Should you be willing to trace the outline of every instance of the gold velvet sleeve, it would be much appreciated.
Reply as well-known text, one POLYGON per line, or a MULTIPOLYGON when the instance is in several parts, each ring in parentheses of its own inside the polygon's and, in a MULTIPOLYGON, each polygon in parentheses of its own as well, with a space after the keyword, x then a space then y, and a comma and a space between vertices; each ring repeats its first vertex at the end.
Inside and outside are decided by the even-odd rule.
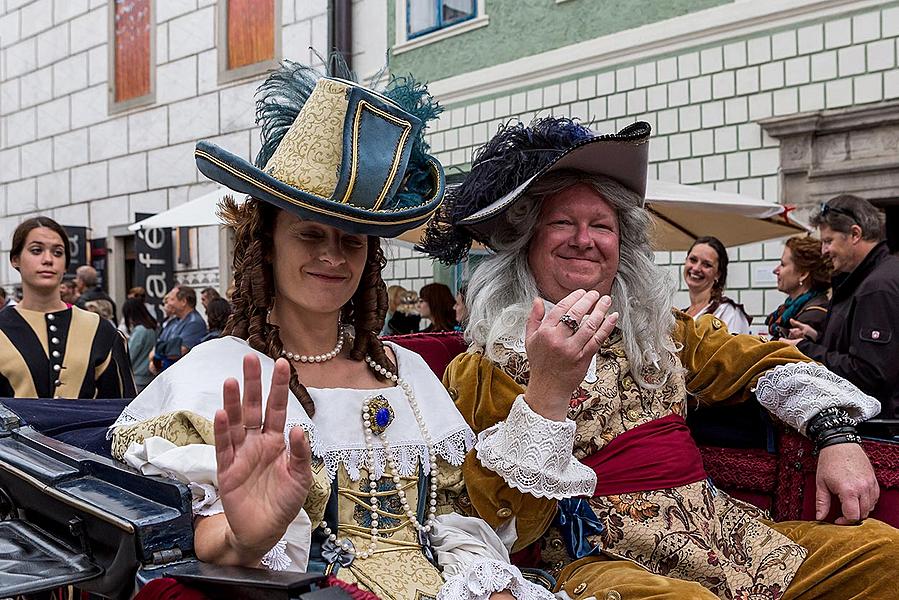
POLYGON ((685 373, 687 391, 697 399, 701 406, 724 402, 733 403, 745 400, 754 388, 759 377, 767 371, 777 366, 798 362, 811 362, 808 358, 791 345, 778 341, 766 342, 753 335, 731 335, 722 321, 711 315, 704 315, 695 320, 681 311, 674 311, 676 319, 674 335, 675 342, 681 345, 680 357, 685 373))
MULTIPOLYGON (((556 501, 532 496, 509 487, 500 475, 483 467, 472 449, 461 467, 468 499, 475 512, 495 529, 515 516, 518 538, 512 550, 520 550, 540 538, 550 525, 556 512, 556 501)), ((523 392, 523 388, 481 354, 475 353, 466 353, 455 358, 446 369, 444 382, 461 413, 476 434, 506 418, 516 397, 523 392)))

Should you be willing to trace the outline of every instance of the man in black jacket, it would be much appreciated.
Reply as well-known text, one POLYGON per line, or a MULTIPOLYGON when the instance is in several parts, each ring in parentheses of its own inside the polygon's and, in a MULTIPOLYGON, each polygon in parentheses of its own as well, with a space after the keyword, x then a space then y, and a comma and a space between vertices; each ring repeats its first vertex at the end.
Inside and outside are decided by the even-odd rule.
POLYGON ((828 369, 850 381, 882 403, 881 418, 899 418, 899 257, 890 255, 884 236, 884 217, 878 209, 864 199, 849 195, 841 195, 823 204, 819 213, 811 221, 819 229, 823 254, 832 260, 834 268, 833 289, 829 314, 820 339, 814 340, 814 333, 794 320, 791 335, 799 350, 811 358, 824 364, 828 369))

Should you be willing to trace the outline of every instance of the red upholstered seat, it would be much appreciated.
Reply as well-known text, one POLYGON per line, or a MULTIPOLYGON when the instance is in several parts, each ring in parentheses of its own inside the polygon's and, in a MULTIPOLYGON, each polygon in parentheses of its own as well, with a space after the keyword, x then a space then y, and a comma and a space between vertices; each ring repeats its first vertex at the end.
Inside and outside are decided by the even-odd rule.
POLYGON ((465 351, 467 347, 461 332, 439 332, 437 333, 420 333, 391 336, 385 336, 383 339, 393 342, 422 356, 430 367, 438 377, 442 378, 447 365, 458 355, 465 351))

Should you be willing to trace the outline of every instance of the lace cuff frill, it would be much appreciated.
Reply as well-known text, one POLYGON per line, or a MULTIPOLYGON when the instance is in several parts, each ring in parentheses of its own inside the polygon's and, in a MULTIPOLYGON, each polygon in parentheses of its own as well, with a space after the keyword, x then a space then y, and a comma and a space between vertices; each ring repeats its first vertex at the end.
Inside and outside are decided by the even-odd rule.
POLYGON ((509 486, 536 497, 558 499, 580 496, 592 496, 596 486, 596 475, 592 470, 575 459, 572 455, 575 430, 575 424, 571 421, 560 422, 547 419, 531 410, 525 401, 523 395, 518 395, 507 418, 479 434, 476 448, 478 460, 487 468, 499 474, 509 486))
POLYGON ((872 418, 880 412, 881 406, 876 399, 864 393, 853 384, 816 363, 805 362, 780 365, 766 372, 758 381, 755 393, 759 402, 782 421, 804 434, 809 421, 823 410, 834 407, 842 408, 854 419, 862 421, 872 418))
POLYGON ((518 600, 555 600, 555 596, 547 589, 526 580, 518 568, 507 563, 492 559, 477 559, 467 566, 465 570, 447 579, 437 596, 437 600, 487 600, 493 593, 508 590, 518 600))

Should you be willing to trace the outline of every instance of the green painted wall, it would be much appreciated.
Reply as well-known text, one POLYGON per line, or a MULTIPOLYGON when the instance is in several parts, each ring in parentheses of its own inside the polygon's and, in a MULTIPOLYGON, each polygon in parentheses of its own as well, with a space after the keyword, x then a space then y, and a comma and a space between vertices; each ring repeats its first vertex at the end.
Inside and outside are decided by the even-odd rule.
MULTIPOLYGON (((486 13, 490 19, 487 26, 390 57, 390 70, 395 74, 414 73, 417 79, 433 81, 629 29, 728 3, 733 0, 571 0, 558 4, 553 0, 486 0, 486 13)), ((392 46, 395 40, 396 0, 385 0, 388 8, 388 45, 392 46)))

